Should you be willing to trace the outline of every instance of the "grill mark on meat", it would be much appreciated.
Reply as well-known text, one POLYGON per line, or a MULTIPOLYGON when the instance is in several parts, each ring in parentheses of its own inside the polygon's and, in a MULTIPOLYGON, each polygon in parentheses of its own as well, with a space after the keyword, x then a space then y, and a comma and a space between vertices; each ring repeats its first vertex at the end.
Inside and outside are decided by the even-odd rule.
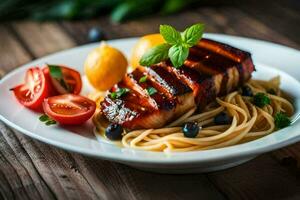
POLYGON ((156 102, 147 95, 143 89, 139 87, 139 86, 134 79, 133 79, 131 74, 129 74, 124 77, 122 81, 117 84, 116 88, 126 88, 130 89, 130 92, 121 97, 124 101, 128 101, 136 103, 138 105, 140 105, 149 109, 156 109, 157 107, 156 102))
POLYGON ((140 78, 146 75, 145 71, 144 73, 142 69, 143 68, 137 68, 136 70, 132 72, 132 76, 137 84, 139 85, 139 87, 146 91, 146 89, 152 87, 156 89, 157 91, 158 92, 152 95, 151 96, 151 97, 147 94, 149 97, 153 99, 153 101, 155 101, 158 106, 158 109, 170 110, 174 108, 176 106, 176 102, 175 99, 170 96, 167 96, 166 97, 164 88, 157 84, 156 83, 156 82, 151 80, 151 78, 147 76, 147 80, 145 82, 141 83, 139 83, 140 78))
POLYGON ((176 76, 168 72, 165 68, 158 65, 156 65, 146 68, 147 74, 151 77, 152 81, 157 83, 161 86, 160 87, 166 88, 169 95, 174 97, 182 95, 186 93, 192 92, 191 88, 185 84, 183 84, 180 80, 176 78, 176 76))

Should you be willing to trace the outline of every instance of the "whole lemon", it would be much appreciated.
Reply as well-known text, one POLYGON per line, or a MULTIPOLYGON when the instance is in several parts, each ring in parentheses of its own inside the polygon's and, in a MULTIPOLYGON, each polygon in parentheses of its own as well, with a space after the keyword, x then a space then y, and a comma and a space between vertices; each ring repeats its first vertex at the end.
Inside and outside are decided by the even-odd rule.
POLYGON ((130 63, 133 69, 137 67, 138 66, 140 66, 139 61, 145 52, 149 49, 157 45, 164 43, 165 41, 161 34, 148 34, 150 35, 146 35, 140 38, 134 47, 132 51, 131 60, 130 58, 130 63))
POLYGON ((112 86, 120 81, 124 76, 127 70, 128 63, 125 57, 122 52, 115 48, 110 46, 103 42, 96 48, 89 53, 86 60, 84 64, 84 70, 87 77, 89 81, 94 88, 98 90, 103 91, 109 90, 112 86))

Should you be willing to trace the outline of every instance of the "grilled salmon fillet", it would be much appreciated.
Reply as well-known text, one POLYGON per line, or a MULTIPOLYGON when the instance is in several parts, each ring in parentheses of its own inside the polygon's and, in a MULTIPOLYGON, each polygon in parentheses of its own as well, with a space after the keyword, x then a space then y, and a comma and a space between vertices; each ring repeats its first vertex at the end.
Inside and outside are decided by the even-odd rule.
POLYGON ((178 69, 174 68, 169 61, 162 62, 153 66, 136 68, 133 72, 128 74, 117 84, 109 92, 117 91, 120 88, 128 88, 130 91, 119 98, 114 99, 108 94, 101 103, 101 110, 103 114, 110 122, 119 124, 128 129, 153 128, 158 128, 167 124, 191 109, 197 107, 201 110, 211 101, 215 99, 217 96, 221 96, 235 90, 251 77, 251 73, 255 70, 250 53, 241 50, 222 43, 207 39, 202 39, 200 42, 189 50, 189 55, 183 66, 178 69), (155 88, 156 93, 149 95, 147 91, 150 88, 155 88), (140 78, 147 75, 147 81, 140 83, 140 78))

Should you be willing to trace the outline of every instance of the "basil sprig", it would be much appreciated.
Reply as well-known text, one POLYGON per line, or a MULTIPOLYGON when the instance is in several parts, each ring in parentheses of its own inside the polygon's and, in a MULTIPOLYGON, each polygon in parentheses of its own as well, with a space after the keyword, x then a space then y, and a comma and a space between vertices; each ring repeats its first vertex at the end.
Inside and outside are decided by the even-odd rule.
POLYGON ((177 31, 176 29, 169 25, 160 25, 160 33, 163 37, 166 43, 161 44, 156 46, 150 49, 144 54, 140 60, 140 64, 143 66, 149 66, 160 62, 169 58, 171 61, 174 67, 178 68, 182 66, 184 62, 187 58, 189 54, 189 48, 197 44, 202 37, 204 29, 204 24, 199 23, 191 26, 187 28, 182 32, 177 31))

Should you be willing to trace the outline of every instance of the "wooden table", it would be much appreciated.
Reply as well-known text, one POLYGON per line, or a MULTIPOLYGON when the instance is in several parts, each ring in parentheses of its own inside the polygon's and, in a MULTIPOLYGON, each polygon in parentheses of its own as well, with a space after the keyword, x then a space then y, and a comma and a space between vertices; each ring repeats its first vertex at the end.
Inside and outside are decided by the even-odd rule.
MULTIPOLYGON (((119 164, 64 151, 32 139, 12 130, 0 121, 0 189, 1 199, 127 199, 300 199, 300 171, 296 162, 300 160, 300 143, 260 156, 253 160, 240 166, 225 170, 211 173, 187 175, 166 175, 144 172, 119 164)), ((20 21, 0 24, 0 77, 24 63, 47 54, 86 43, 87 33, 90 27, 98 25, 103 28, 108 39, 137 36, 158 31, 158 25, 164 23, 173 25, 180 29, 195 22, 205 22, 207 32, 223 33, 262 39, 279 43, 300 49, 300 4, 295 0, 282 1, 274 0, 272 4, 267 6, 262 3, 258 6, 249 4, 236 7, 223 7, 215 8, 203 7, 182 12, 173 16, 154 16, 136 20, 121 24, 111 24, 106 17, 87 21, 38 23, 30 21, 20 21)))

